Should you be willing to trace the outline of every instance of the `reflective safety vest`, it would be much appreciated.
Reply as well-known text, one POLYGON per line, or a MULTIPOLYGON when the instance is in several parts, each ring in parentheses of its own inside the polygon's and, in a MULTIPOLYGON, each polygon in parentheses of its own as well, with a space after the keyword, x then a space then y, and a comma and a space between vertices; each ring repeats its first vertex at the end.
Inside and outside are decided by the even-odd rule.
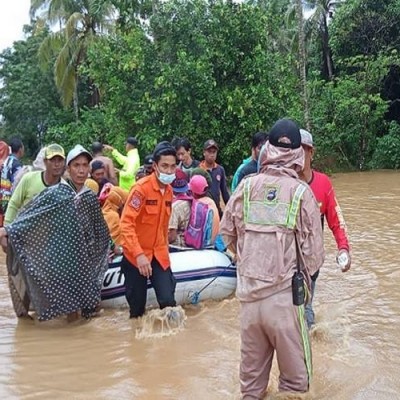
POLYGON ((244 193, 244 216, 245 228, 249 228, 252 230, 263 232, 274 232, 282 230, 294 230, 302 198, 306 188, 305 184, 299 183, 295 191, 293 198, 291 199, 292 188, 283 188, 276 184, 266 184, 264 192, 261 196, 257 194, 257 200, 251 194, 251 185, 253 178, 249 178, 245 180, 244 193))

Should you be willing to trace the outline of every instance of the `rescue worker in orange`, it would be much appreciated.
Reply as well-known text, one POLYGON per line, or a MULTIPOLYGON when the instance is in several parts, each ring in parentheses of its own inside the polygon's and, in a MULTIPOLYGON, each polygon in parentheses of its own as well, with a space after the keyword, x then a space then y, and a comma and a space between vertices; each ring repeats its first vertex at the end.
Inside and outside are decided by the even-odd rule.
POLYGON ((263 399, 269 382, 269 377, 275 350, 280 371, 279 390, 285 392, 308 392, 312 371, 311 352, 304 308, 306 287, 310 285, 310 276, 321 267, 324 257, 323 239, 318 206, 310 188, 299 179, 298 174, 304 167, 304 151, 301 146, 300 130, 293 121, 284 119, 278 121, 271 130, 267 144, 261 150, 259 159, 260 173, 243 179, 228 203, 222 219, 220 231, 227 245, 237 253, 238 268, 237 293, 240 303, 240 323, 241 345, 240 379, 242 400, 263 399))
POLYGON ((170 261, 168 249, 168 228, 173 195, 171 184, 175 179, 176 161, 176 150, 167 142, 161 142, 156 147, 153 154, 153 162, 154 170, 152 174, 141 179, 132 187, 123 211, 121 219, 121 239, 124 255, 122 262, 122 268, 125 278, 126 297, 130 308, 130 318, 137 318, 143 315, 145 311, 147 292, 147 280, 150 279, 155 291, 160 308, 176 305, 175 296, 175 289, 176 283, 170 267, 170 261))

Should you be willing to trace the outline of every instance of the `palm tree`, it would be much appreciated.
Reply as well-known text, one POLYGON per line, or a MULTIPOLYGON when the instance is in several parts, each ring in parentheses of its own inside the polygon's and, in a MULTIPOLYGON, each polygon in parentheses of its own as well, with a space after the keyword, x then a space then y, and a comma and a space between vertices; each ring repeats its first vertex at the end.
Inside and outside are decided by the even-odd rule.
POLYGON ((39 55, 42 65, 48 65, 51 59, 55 56, 54 71, 55 83, 60 92, 62 103, 67 107, 73 102, 74 111, 77 119, 79 110, 78 97, 79 67, 85 60, 88 48, 99 35, 108 31, 112 25, 110 19, 113 15, 113 8, 108 1, 102 0, 31 0, 31 17, 43 13, 48 24, 53 27, 58 25, 59 29, 47 37, 43 42, 39 51, 39 55))
POLYGON ((334 10, 340 1, 328 0, 310 0, 305 2, 305 6, 313 11, 306 23, 306 30, 311 34, 315 34, 320 37, 321 41, 323 57, 327 79, 332 80, 334 73, 334 66, 332 58, 332 54, 329 42, 329 37, 328 22, 330 18, 332 18, 334 10))
POLYGON ((304 116, 304 120, 307 130, 311 130, 310 117, 309 111, 308 96, 307 86, 306 67, 307 62, 304 29, 303 7, 302 0, 296 0, 295 5, 296 9, 296 13, 298 28, 298 40, 300 72, 300 81, 302 93, 302 99, 304 116))

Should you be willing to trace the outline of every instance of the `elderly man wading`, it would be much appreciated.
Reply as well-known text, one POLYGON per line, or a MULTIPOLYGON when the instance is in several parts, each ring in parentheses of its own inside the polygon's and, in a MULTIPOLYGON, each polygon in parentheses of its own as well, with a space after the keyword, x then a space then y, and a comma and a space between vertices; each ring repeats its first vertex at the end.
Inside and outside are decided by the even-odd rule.
POLYGON ((240 301, 241 353, 240 376, 242 399, 263 399, 268 384, 273 355, 276 350, 280 372, 279 390, 286 392, 308 392, 312 371, 311 352, 304 310, 304 296, 310 283, 309 276, 317 271, 323 263, 324 255, 322 231, 318 206, 309 187, 298 179, 298 172, 303 169, 304 157, 299 129, 293 121, 284 119, 277 122, 269 132, 269 140, 260 153, 260 174, 246 178, 241 183, 227 205, 221 224, 221 232, 228 246, 237 253, 238 265, 238 278, 237 295, 240 301))

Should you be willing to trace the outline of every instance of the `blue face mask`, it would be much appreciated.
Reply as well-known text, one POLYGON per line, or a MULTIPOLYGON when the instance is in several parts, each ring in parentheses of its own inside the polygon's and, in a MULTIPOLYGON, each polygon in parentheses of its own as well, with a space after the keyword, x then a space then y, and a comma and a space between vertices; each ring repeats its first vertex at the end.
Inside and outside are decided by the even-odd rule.
POLYGON ((159 174, 158 178, 161 183, 165 185, 172 184, 176 177, 175 173, 171 174, 162 173, 159 171, 158 170, 159 174))

